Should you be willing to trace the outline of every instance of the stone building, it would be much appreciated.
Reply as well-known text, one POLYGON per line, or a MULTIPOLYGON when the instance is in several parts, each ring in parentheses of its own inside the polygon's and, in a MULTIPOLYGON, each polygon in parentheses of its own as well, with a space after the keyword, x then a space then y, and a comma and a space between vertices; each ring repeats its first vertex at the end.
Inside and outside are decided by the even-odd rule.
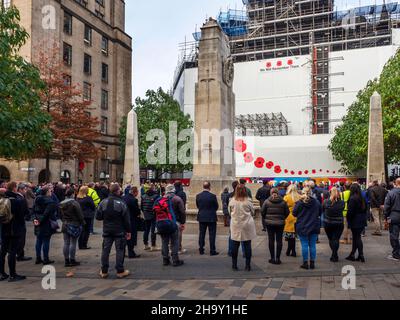
MULTIPOLYGON (((112 181, 121 181, 123 173, 123 163, 120 156, 118 132, 122 117, 128 114, 132 105, 132 88, 131 84, 132 60, 132 39, 125 31, 125 0, 0 0, 4 6, 14 5, 19 9, 21 16, 21 24, 31 36, 20 52, 26 60, 31 61, 37 54, 39 43, 51 43, 55 41, 59 45, 67 72, 66 78, 73 83, 81 86, 84 98, 93 100, 91 114, 100 120, 101 137, 96 142, 102 151, 100 157, 90 163, 82 163, 77 159, 73 161, 65 162, 55 159, 50 160, 50 181, 59 181, 84 182, 105 180, 112 181)), ((45 159, 30 159, 22 162, 10 161, 0 161, 0 180, 30 181, 34 183, 43 182, 46 176, 45 159)))

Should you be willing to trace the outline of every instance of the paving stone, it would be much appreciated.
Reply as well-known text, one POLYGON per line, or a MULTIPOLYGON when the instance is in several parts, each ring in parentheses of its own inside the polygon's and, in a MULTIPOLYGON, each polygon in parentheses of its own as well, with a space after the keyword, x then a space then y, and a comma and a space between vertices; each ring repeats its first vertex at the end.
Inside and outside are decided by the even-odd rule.
POLYGON ((97 293, 96 294, 96 295, 101 296, 106 296, 110 295, 116 291, 121 289, 119 288, 113 287, 109 287, 111 288, 108 288, 97 293))
POLYGON ((80 289, 79 289, 69 293, 69 294, 74 296, 78 296, 82 294, 86 293, 97 288, 93 287, 84 287, 80 289))
POLYGON ((290 300, 291 296, 292 295, 286 294, 284 294, 278 293, 276 297, 275 296, 275 300, 290 300))
POLYGON ((169 300, 188 300, 188 298, 182 297, 179 296, 180 292, 181 291, 171 290, 167 293, 165 294, 160 297, 160 299, 169 300))
POLYGON ((305 288, 293 288, 293 295, 295 296, 306 297, 307 295, 307 289, 305 288))
POLYGON ((151 290, 155 291, 160 289, 166 286, 168 284, 166 283, 165 283, 160 282, 156 283, 147 288, 147 290, 151 290))
POLYGON ((272 280, 268 286, 268 288, 276 289, 280 289, 282 287, 283 281, 277 281, 273 280, 273 282, 272 280))
POLYGON ((253 294, 259 295, 263 295, 266 289, 267 289, 266 287, 256 286, 251 290, 252 295, 253 294))
POLYGON ((237 287, 241 287, 246 283, 244 282, 246 281, 242 280, 235 279, 231 284, 231 286, 237 287))

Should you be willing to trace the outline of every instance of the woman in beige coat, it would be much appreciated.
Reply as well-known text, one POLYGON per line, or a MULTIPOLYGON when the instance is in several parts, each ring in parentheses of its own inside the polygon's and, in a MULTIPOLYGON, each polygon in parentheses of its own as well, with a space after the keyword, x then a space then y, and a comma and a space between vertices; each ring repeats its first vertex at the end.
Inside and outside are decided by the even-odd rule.
POLYGON ((231 238, 233 242, 232 259, 232 268, 236 271, 238 270, 237 263, 239 246, 242 241, 246 260, 246 270, 251 271, 251 265, 250 267, 252 252, 251 245, 251 241, 257 238, 255 225, 253 217, 254 213, 254 208, 252 203, 247 194, 246 188, 242 185, 238 185, 235 191, 235 196, 229 201, 229 210, 231 217, 231 222, 230 226, 231 238))

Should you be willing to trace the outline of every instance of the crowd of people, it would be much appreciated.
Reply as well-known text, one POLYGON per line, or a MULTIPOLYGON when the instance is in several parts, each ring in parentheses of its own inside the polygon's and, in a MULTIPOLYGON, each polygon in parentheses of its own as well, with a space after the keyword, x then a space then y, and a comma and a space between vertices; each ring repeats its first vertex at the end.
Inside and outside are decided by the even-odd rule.
MULTIPOLYGON (((155 184, 148 181, 140 187, 128 185, 124 189, 117 183, 92 183, 80 185, 58 183, 35 186, 29 183, 0 183, 0 281, 7 280, 11 282, 23 280, 27 277, 17 274, 16 268, 17 262, 33 260, 25 254, 27 222, 31 221, 34 225, 36 264, 50 265, 55 262, 50 258, 51 238, 57 232, 63 233, 65 267, 77 267, 81 264, 76 257, 76 250, 90 250, 90 235, 94 233, 94 220, 102 221, 103 237, 100 277, 107 278, 109 274, 109 256, 114 244, 116 253, 116 270, 118 278, 128 277, 130 271, 124 268, 124 258, 135 259, 141 256, 134 251, 138 244, 138 231, 143 231, 144 251, 161 251, 163 265, 178 267, 185 263, 179 257, 186 252, 182 245, 182 235, 185 229, 187 197, 181 182, 170 184, 155 184), (157 234, 161 240, 161 248, 157 247, 157 234), (8 261, 8 275, 5 268, 6 256, 8 261)), ((326 233, 332 253, 330 261, 339 262, 339 244, 352 245, 347 260, 365 263, 363 240, 369 220, 374 226, 373 236, 382 236, 382 229, 389 229, 390 243, 393 249, 390 259, 400 261, 400 177, 387 190, 386 185, 374 181, 366 188, 356 182, 349 182, 332 185, 318 185, 312 180, 299 183, 282 183, 276 186, 266 180, 255 196, 259 202, 263 229, 268 235, 269 263, 280 266, 284 239, 287 243, 286 256, 297 257, 295 241, 300 240, 303 262, 300 267, 304 269, 316 269, 317 245, 322 228, 326 233)), ((230 228, 227 254, 232 258, 232 269, 237 272, 239 251, 241 246, 247 272, 251 270, 252 243, 257 237, 255 218, 256 209, 251 191, 246 185, 246 180, 233 181, 231 193, 227 186, 220 196, 225 226, 230 228)), ((209 234, 209 256, 217 256, 216 240, 219 204, 217 195, 212 192, 212 184, 205 180, 202 192, 195 197, 199 227, 199 254, 204 256, 207 230, 209 234)))

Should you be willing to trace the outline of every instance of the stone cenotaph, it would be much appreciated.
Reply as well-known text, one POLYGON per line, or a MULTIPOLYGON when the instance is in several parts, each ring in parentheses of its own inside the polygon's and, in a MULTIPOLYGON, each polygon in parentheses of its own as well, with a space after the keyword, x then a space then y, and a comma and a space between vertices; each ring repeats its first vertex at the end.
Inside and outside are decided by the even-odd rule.
POLYGON ((128 113, 127 120, 126 145, 125 148, 125 158, 124 169, 123 182, 124 186, 130 185, 133 186, 140 187, 140 180, 139 157, 138 130, 137 123, 137 117, 136 113, 133 109, 128 113))
POLYGON ((368 154, 367 179, 367 185, 371 182, 376 180, 380 183, 385 182, 385 167, 384 144, 383 130, 382 109, 382 105, 381 96, 375 91, 371 98, 370 103, 369 133, 368 154))
POLYGON ((220 201, 220 194, 225 186, 231 186, 235 176, 234 134, 235 96, 232 89, 234 74, 234 66, 230 51, 228 38, 215 19, 209 19, 201 29, 201 39, 199 45, 198 70, 198 79, 195 90, 195 144, 193 174, 189 190, 189 209, 196 209, 195 196, 202 191, 203 182, 208 180, 211 184, 211 192, 215 193, 220 201))

